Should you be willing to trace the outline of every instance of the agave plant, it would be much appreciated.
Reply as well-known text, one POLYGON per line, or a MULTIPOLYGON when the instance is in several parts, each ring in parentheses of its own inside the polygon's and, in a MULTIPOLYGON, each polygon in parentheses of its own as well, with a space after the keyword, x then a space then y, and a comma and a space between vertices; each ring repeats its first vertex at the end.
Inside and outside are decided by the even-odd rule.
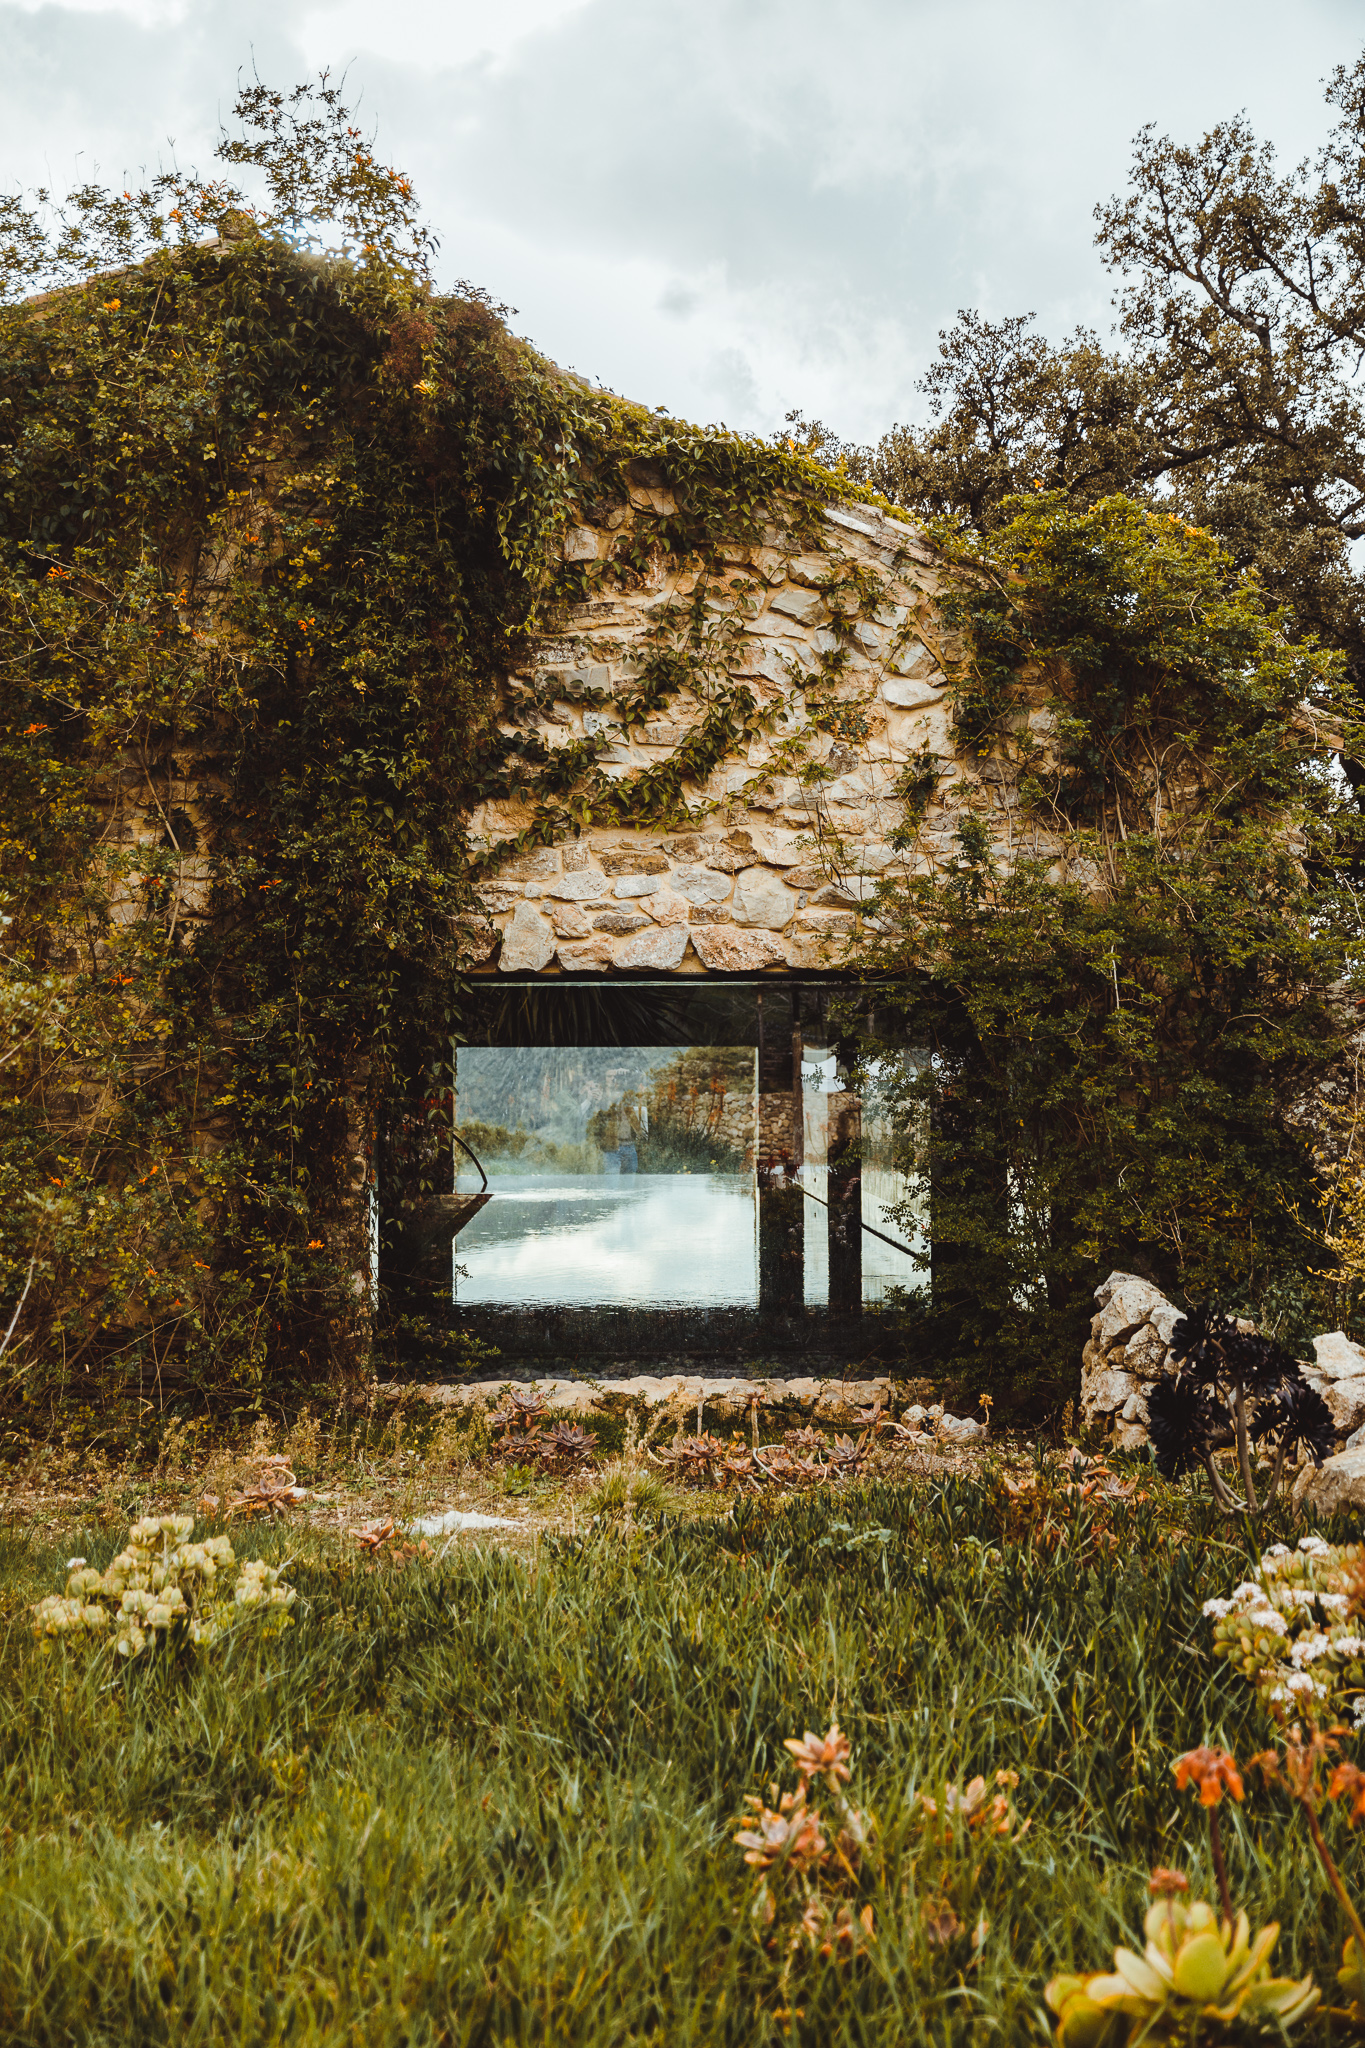
POLYGON ((1240 1910, 1231 1922, 1204 1901, 1186 1901, 1173 1895, 1156 1899, 1145 1916, 1146 1945, 1142 1956, 1122 1946, 1115 1950, 1113 1974, 1056 1976, 1045 1988, 1046 2000, 1058 2017, 1058 2038, 1065 2048, 1091 2048, 1127 2042, 1194 2042, 1205 2022, 1220 2029, 1237 2019, 1293 2025, 1313 2010, 1321 1996, 1310 1975, 1301 1980, 1272 1977, 1268 1961, 1279 1935, 1278 1923, 1269 1923, 1253 1939, 1247 1915, 1240 1910))
POLYGON ((555 1470, 568 1470, 590 1463, 597 1440, 596 1434, 574 1424, 561 1422, 539 1432, 539 1453, 544 1463, 555 1470))

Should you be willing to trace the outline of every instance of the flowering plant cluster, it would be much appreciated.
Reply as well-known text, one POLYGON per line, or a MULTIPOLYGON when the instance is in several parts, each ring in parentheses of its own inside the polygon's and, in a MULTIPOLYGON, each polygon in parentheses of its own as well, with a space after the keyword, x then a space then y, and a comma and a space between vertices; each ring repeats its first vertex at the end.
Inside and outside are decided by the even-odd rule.
POLYGON ((1355 1726, 1365 1725, 1365 1544, 1331 1546, 1318 1536, 1301 1538, 1296 1551, 1276 1544, 1228 1598, 1206 1601, 1202 1612, 1214 1622, 1214 1652, 1239 1669, 1277 1719, 1315 1722, 1351 1711, 1355 1726))
POLYGON ((192 1543, 193 1516, 147 1517, 131 1525, 127 1545, 102 1573, 73 1558, 65 1594, 44 1597, 34 1608, 34 1631, 41 1636, 80 1634, 105 1636, 120 1656, 135 1658, 157 1643, 190 1642, 197 1645, 212 1642, 236 1616, 262 1611, 276 1627, 287 1626, 296 1591, 281 1580, 281 1570, 256 1558, 237 1566, 229 1537, 219 1536, 192 1543))
POLYGON ((847 1957, 873 1938, 873 1909, 869 1903, 857 1913, 851 1900, 836 1896, 857 1886, 860 1862, 872 1829, 867 1816, 849 1802, 843 1788, 849 1783, 851 1746, 835 1723, 823 1737, 811 1732, 784 1742, 798 1769, 797 1791, 781 1791, 775 1782, 768 1789, 769 1801, 751 1794, 744 1803, 751 1810, 733 1840, 745 1850, 745 1860, 761 1877, 754 1903, 754 1922, 773 1946, 771 1931, 782 1907, 795 1924, 788 1941, 788 1964, 802 1945, 825 1957, 847 1957), (809 1800, 816 1779, 822 1780, 834 1812, 831 1822, 809 1800))

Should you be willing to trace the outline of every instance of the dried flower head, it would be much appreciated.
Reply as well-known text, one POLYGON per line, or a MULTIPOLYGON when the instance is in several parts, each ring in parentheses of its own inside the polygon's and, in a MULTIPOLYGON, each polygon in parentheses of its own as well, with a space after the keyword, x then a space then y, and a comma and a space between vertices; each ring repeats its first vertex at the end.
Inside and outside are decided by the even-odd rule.
POLYGON ((1189 1890, 1189 1880, 1184 1874, 1163 1866, 1157 1866, 1152 1870, 1149 1882, 1149 1890, 1155 1898, 1162 1899, 1172 1898, 1189 1890))

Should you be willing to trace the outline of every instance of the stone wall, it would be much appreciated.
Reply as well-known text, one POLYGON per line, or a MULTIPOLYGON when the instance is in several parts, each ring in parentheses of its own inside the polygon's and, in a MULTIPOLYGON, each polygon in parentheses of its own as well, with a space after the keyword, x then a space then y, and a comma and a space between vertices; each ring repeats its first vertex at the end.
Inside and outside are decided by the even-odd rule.
MULTIPOLYGON (((706 599, 724 647, 723 679, 747 688, 768 717, 769 730, 681 792, 696 821, 683 830, 627 830, 590 823, 577 838, 500 858, 533 821, 528 802, 485 802, 470 818, 473 844, 492 860, 482 895, 484 915, 467 926, 468 957, 475 972, 519 974, 810 972, 838 968, 879 875, 925 872, 951 851, 957 818, 967 806, 985 814, 1002 863, 1019 849, 1014 796, 995 765, 955 754, 943 662, 954 652, 939 603, 952 572, 917 530, 860 505, 826 507, 823 549, 794 553, 775 525, 755 547, 730 549, 706 599), (933 762, 938 782, 911 848, 892 847, 907 810, 896 788, 909 762, 933 762), (848 651, 833 691, 845 740, 821 729, 808 696, 822 662, 836 647, 848 651)), ((682 749, 706 706, 686 691, 662 718, 626 728, 614 720, 615 693, 628 684, 652 635, 696 593, 697 571, 659 553, 637 586, 580 606, 507 685, 505 733, 532 732, 551 750, 598 731, 612 738, 600 765, 613 781, 649 773, 682 749)), ((665 492, 639 489, 599 527, 575 526, 564 541, 567 558, 609 561, 672 505, 665 492)), ((1040 708, 1031 723, 1045 746, 1048 717, 1040 708)), ((1056 852, 1029 829, 1028 850, 1056 852)))

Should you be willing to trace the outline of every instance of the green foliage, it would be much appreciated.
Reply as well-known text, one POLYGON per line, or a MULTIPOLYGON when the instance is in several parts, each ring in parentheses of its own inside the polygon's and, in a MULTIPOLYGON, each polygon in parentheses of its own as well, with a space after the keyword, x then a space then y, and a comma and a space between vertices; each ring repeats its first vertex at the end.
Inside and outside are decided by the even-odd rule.
MULTIPOLYGON (((371 1573, 316 1532, 262 1530, 260 1550, 297 1585, 296 1626, 280 1637, 233 1631, 208 1658, 118 1668, 76 1644, 34 1640, 26 1611, 73 1547, 103 1566, 117 1539, 75 1529, 50 1553, 8 1539, 2 1597, 16 1620, 0 1646, 0 1784, 8 1832, 0 1905, 0 2039, 18 2044, 187 2040, 435 2042, 457 2021, 463 2039, 568 2038, 589 2048, 654 2036, 710 2043, 1036 2043, 1048 2023, 1042 1986, 1055 1971, 1093 1971, 1140 1920, 1153 1862, 1185 1868, 1197 1893, 1211 1883, 1202 1813, 1173 1792, 1170 1757, 1204 1731, 1243 1752, 1259 1741, 1257 1702, 1234 1674, 1191 1656, 1201 1604, 1234 1570, 1212 1510, 1184 1491, 1113 1505, 1115 1542, 1098 1550, 1088 1509, 1073 1499, 1063 1547, 1005 1540, 1006 1502, 989 1483, 951 1479, 910 1489, 879 1486, 693 1525, 543 1544, 532 1561, 478 1549, 371 1573), (857 1756, 856 1802, 876 1826, 879 1852, 849 1903, 873 1906, 873 1934, 854 1966, 812 1955, 791 1980, 749 1916, 755 1880, 733 1844, 746 1794, 786 1772, 786 1738, 827 1724, 833 1702, 857 1756), (985 1858, 952 1829, 964 1882, 926 1855, 924 1799, 998 1770, 1021 1774, 1013 1797, 1029 1831, 985 1858), (944 1926, 943 1898, 956 1899, 960 1935, 944 1926)), ((1224 1838, 1232 1882, 1254 1924, 1281 1920, 1278 1965, 1330 1983, 1345 1932, 1302 1830, 1259 1827, 1256 1808, 1230 1816, 1224 1838)), ((1324 1821, 1350 1872, 1361 1851, 1340 1815, 1324 1821)))
POLYGON ((422 1134, 441 1110, 458 966, 455 917, 469 899, 460 795, 490 719, 486 680, 508 664, 537 602, 543 555, 560 525, 579 394, 509 339, 496 311, 475 295, 439 300, 420 278, 407 183, 374 163, 324 86, 316 114, 252 90, 239 103, 277 203, 253 220, 225 187, 190 213, 232 228, 229 240, 192 241, 183 192, 76 197, 76 224, 28 261, 63 273, 154 245, 138 266, 0 313, 0 895, 3 899, 6 1096, 0 1139, 0 1300, 32 1285, 10 1357, 34 1382, 100 1364, 256 1386, 278 1360, 313 1376, 350 1356, 368 1263, 363 1184, 383 1106, 423 1165, 422 1134), (308 206, 326 203, 366 237, 358 265, 302 256, 284 236, 308 206))
POLYGON ((1339 1040, 1328 993, 1346 965, 1345 942, 1303 856, 1327 862, 1339 827, 1302 699, 1333 702, 1336 661, 1286 639, 1281 621, 1204 535, 1119 498, 1080 512, 1057 496, 1025 499, 954 606, 964 645, 952 677, 959 731, 988 762, 984 795, 960 816, 955 843, 933 872, 886 884, 877 902, 882 929, 861 951, 865 969, 895 977, 887 996, 905 1042, 930 1047, 934 1058, 902 1078, 907 1170, 931 1196, 936 1339, 954 1365, 980 1380, 1012 1374, 1061 1396, 1071 1387, 1095 1280, 1113 1265, 1147 1272, 1170 1290, 1254 1302, 1303 1269, 1316 1197, 1309 1156, 1288 1112, 1339 1040), (991 808, 991 774, 1007 801, 991 808))

